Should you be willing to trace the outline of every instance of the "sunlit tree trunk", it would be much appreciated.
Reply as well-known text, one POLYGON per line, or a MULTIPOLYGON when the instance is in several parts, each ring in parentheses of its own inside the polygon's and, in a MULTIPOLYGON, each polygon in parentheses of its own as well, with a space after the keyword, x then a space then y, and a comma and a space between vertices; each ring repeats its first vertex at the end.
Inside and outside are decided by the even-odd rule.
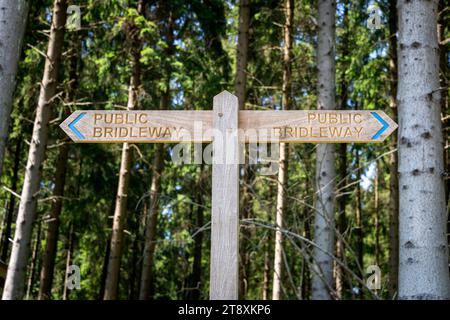
POLYGON ((26 25, 29 4, 27 0, 0 0, 0 68, 0 177, 2 174, 3 163, 6 144, 8 137, 10 117, 13 101, 13 95, 14 91, 19 59, 21 54, 22 41, 26 25))
POLYGON ((26 265, 29 255, 29 250, 33 222, 35 218, 36 205, 41 173, 41 166, 44 160, 48 133, 48 124, 50 119, 52 98, 55 96, 58 82, 58 74, 63 44, 64 30, 67 14, 67 4, 66 0, 55 0, 53 11, 53 19, 50 32, 49 43, 46 58, 44 71, 38 103, 28 158, 18 214, 15 233, 5 286, 2 298, 6 300, 15 299, 22 299, 24 292, 26 265))
POLYGON ((147 215, 145 235, 145 239, 142 269, 140 290, 139 299, 142 300, 146 300, 152 298, 151 293, 153 279, 154 257, 156 242, 157 227, 159 206, 159 201, 161 186, 161 177, 163 169, 164 151, 164 146, 161 144, 156 144, 156 150, 153 164, 154 168, 150 192, 150 203, 147 215))
MULTIPOLYGON (((363 256, 364 250, 363 239, 364 241, 363 234, 362 207, 362 202, 361 185, 360 187, 361 179, 361 171, 362 171, 359 152, 361 151, 357 148, 355 148, 355 155, 356 177, 356 182, 355 203, 355 224, 354 229, 355 241, 356 245, 355 248, 356 258, 358 265, 360 269, 357 273, 363 278, 363 256)), ((360 295, 362 298, 362 291, 360 295)))
POLYGON ((397 97, 399 112, 399 179, 400 201, 400 236, 399 299, 449 299, 450 287, 448 264, 448 249, 446 235, 446 217, 443 166, 443 141, 441 119, 441 93, 439 79, 439 48, 437 36, 437 14, 438 0, 420 1, 399 0, 397 4, 399 28, 398 51, 398 92, 397 97))
MULTIPOLYGON (((288 162, 288 146, 284 143, 280 143, 279 169, 278 173, 277 196, 276 219, 276 224, 278 229, 275 236, 275 244, 273 281, 272 300, 279 300, 281 296, 281 286, 283 266, 283 235, 281 230, 283 227, 283 219, 286 209, 286 198, 288 162)), ((283 55, 283 77, 282 110, 289 110, 291 107, 291 93, 292 89, 291 72, 292 40, 292 33, 294 14, 294 0, 286 0, 284 9, 285 13, 284 38, 283 55)))
MULTIPOLYGON (((65 185, 69 151, 70 147, 67 138, 62 138, 63 143, 59 148, 59 152, 56 165, 54 184, 52 205, 50 211, 46 235, 46 245, 41 267, 38 300, 51 298, 51 292, 56 254, 58 237, 59 233, 60 216, 62 208, 65 185)), ((76 87, 78 84, 78 63, 81 43, 78 39, 78 34, 72 35, 72 54, 69 61, 69 84, 66 96, 66 103, 70 104, 74 99, 76 87)), ((65 117, 69 116, 70 111, 67 107, 63 113, 65 117)))
MULTIPOLYGON (((249 38, 250 16, 250 0, 239 0, 239 5, 238 40, 236 52, 235 94, 238 98, 239 105, 239 109, 245 109, 245 105, 247 94, 247 72, 248 58, 249 38)), ((240 257, 239 274, 239 299, 245 299, 248 284, 248 279, 247 275, 249 267, 249 254, 247 248, 248 239, 250 235, 247 226, 241 226, 241 230, 239 248, 240 257)), ((240 207, 241 219, 245 219, 249 218, 251 209, 251 192, 248 187, 253 175, 248 164, 244 164, 244 172, 242 194, 240 207)), ((248 152, 246 152, 246 161, 248 158, 248 152)))
MULTIPOLYGON (((132 158, 130 143, 124 143, 122 148, 121 165, 120 164, 119 178, 114 215, 108 265, 106 280, 105 285, 104 300, 110 300, 117 299, 117 295, 120 267, 120 263, 122 252, 123 232, 127 209, 127 204, 130 175, 130 169, 132 158)), ((128 90, 128 99, 127 110, 135 110, 138 104, 138 95, 140 83, 141 71, 141 65, 140 61, 141 53, 141 42, 138 28, 134 26, 130 28, 128 36, 130 39, 131 52, 133 69, 128 90)), ((144 13, 144 1, 140 0, 138 4, 138 11, 142 16, 144 13)))
MULTIPOLYGON (((342 47, 340 55, 342 58, 341 66, 342 70, 341 72, 340 87, 339 106, 340 110, 347 110, 348 90, 348 84, 344 74, 348 67, 347 57, 350 54, 349 49, 349 37, 350 33, 348 12, 349 8, 349 2, 345 0, 344 4, 343 21, 343 28, 344 30, 341 39, 341 45, 342 47)), ((337 196, 336 202, 337 208, 337 228, 339 235, 336 240, 336 257, 341 261, 345 261, 345 248, 343 238, 347 226, 346 211, 347 200, 346 190, 344 189, 337 196)), ((338 162, 338 172, 337 189, 342 189, 348 184, 347 172, 348 174, 347 165, 347 144, 343 143, 337 146, 338 162)), ((335 273, 336 293, 337 299, 342 299, 345 285, 344 278, 344 271, 341 265, 335 262, 335 273)))
MULTIPOLYGON (((314 249, 314 271, 312 285, 312 299, 323 300, 331 299, 330 290, 333 289, 333 260, 331 256, 334 254, 335 200, 334 188, 336 175, 335 168, 335 149, 333 144, 318 144, 316 158, 316 199, 315 203, 316 215, 314 233, 314 242, 318 245, 314 249)), ((335 104, 335 18, 336 4, 334 0, 319 0, 318 9, 318 44, 317 53, 318 75, 318 110, 335 110, 335 104)))

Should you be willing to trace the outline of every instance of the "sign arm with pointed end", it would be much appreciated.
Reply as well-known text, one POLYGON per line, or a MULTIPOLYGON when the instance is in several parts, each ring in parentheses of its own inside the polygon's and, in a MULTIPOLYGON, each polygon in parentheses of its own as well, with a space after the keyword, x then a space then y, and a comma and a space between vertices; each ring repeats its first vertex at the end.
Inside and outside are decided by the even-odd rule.
MULTIPOLYGON (((242 133, 239 138, 244 142, 329 143, 375 143, 384 141, 398 126, 383 111, 353 110, 342 111, 316 110, 267 111, 248 111, 244 110, 238 112, 239 118, 238 126, 242 133), (266 137, 263 142, 261 137, 266 137)), ((213 120, 213 111, 144 111, 85 110, 75 112, 61 124, 61 128, 77 143, 162 143, 185 142, 212 142, 213 120)))
POLYGON ((326 143, 348 143, 352 142, 367 143, 382 142, 397 128, 397 124, 382 111, 352 110, 336 110, 238 111, 238 98, 225 90, 214 98, 214 107, 212 111, 171 111, 167 110, 153 111, 130 110, 126 111, 102 110, 90 110, 76 111, 59 125, 75 143, 122 143, 126 142, 145 143, 188 142, 213 142, 213 150, 219 150, 219 154, 232 163, 216 163, 217 153, 213 154, 213 177, 211 254, 210 293, 211 299, 237 299, 238 278, 239 218, 239 176, 238 171, 240 158, 238 144, 245 142, 326 143), (223 144, 230 131, 238 131, 235 136, 223 144))

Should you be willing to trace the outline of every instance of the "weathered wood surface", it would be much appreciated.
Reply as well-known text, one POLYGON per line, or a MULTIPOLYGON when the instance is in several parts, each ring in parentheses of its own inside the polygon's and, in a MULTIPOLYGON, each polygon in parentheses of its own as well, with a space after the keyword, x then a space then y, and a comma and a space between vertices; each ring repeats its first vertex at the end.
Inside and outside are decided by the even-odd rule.
MULTIPOLYGON (((286 111, 248 111, 239 111, 239 137, 241 141, 250 142, 277 141, 291 143, 339 143, 360 142, 371 143, 382 142, 397 128, 397 124, 382 111, 359 110, 355 111, 298 110, 286 111)), ((84 143, 107 143, 130 142, 150 143, 191 142, 207 142, 212 141, 213 129, 213 111, 123 111, 88 110, 75 112, 64 121, 60 126, 75 142, 84 143)))
POLYGON ((238 98, 228 92, 223 92, 214 97, 213 118, 213 124, 218 133, 222 134, 225 139, 214 139, 213 146, 214 153, 212 171, 212 205, 211 238, 210 283, 210 300, 238 300, 238 290, 239 226, 239 177, 238 173, 239 165, 238 157, 239 151, 239 141, 237 136, 238 122, 238 98))

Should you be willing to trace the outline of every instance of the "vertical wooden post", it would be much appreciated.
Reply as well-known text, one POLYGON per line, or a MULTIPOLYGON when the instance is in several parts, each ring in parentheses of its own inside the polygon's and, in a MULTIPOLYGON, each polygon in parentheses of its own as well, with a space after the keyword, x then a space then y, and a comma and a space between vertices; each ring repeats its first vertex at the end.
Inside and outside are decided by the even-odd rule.
POLYGON ((214 131, 213 146, 212 191, 211 252, 210 279, 210 300, 238 300, 238 294, 239 220, 239 151, 238 124, 238 98, 226 90, 214 97, 213 108, 213 127, 214 131))

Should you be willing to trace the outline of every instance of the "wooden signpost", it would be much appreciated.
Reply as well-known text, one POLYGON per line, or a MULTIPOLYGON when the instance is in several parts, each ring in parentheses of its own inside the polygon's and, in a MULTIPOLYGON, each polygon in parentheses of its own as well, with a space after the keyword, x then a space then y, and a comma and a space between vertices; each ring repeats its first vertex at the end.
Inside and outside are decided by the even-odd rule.
POLYGON ((214 300, 234 300, 238 298, 238 283, 239 193, 239 143, 274 142, 301 143, 349 143, 354 142, 375 143, 382 142, 397 128, 397 124, 382 111, 363 110, 345 111, 330 110, 324 111, 311 110, 289 111, 238 111, 238 98, 225 90, 214 98, 212 111, 122 111, 90 110, 76 111, 65 120, 60 126, 75 143, 110 143, 131 142, 138 143, 213 142, 212 191, 211 250, 210 279, 210 298, 214 300))

